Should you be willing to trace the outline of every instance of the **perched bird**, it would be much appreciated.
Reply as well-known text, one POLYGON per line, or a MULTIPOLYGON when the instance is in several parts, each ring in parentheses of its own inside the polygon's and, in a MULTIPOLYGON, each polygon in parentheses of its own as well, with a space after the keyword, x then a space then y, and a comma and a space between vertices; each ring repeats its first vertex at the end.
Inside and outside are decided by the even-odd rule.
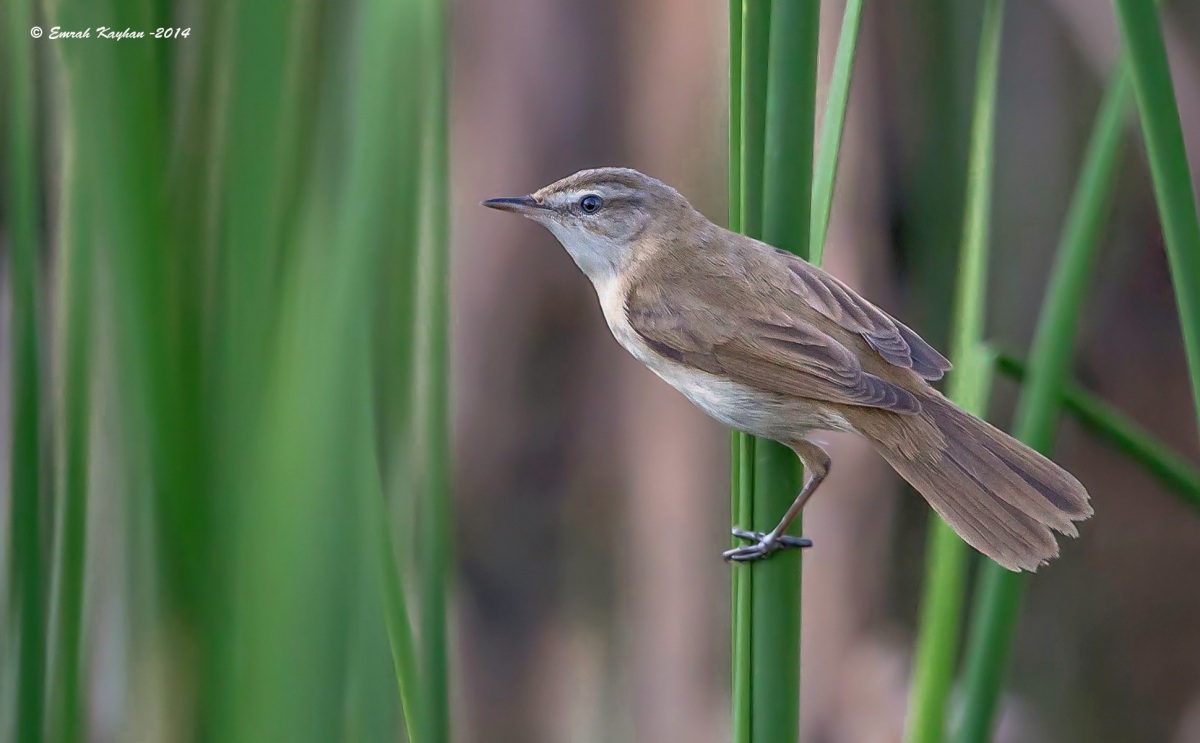
POLYGON ((1085 489, 1072 475, 1020 442, 957 407, 929 384, 950 369, 951 363, 913 331, 822 270, 785 251, 725 229, 707 220, 674 188, 629 168, 583 170, 524 197, 487 199, 482 205, 527 216, 551 231, 594 285, 610 330, 622 346, 709 415, 734 428, 788 445, 804 463, 806 483, 775 529, 765 535, 734 528, 733 533, 751 543, 725 552, 726 559, 745 561, 763 558, 780 549, 811 546, 811 542, 784 533, 829 472, 831 458, 809 437, 815 430, 852 431, 868 439, 885 459, 970 545, 1010 570, 1034 570, 1059 553, 1054 531, 1076 537, 1075 523, 1093 514, 1085 489))

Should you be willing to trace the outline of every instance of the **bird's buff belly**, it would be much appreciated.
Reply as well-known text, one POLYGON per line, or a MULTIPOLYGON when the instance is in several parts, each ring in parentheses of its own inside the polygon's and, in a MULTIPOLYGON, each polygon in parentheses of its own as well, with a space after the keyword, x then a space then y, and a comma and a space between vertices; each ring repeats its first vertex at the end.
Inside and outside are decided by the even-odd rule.
POLYGON ((804 399, 786 397, 764 392, 715 375, 670 364, 660 364, 649 367, 661 378, 677 389, 694 404, 718 421, 733 428, 766 438, 787 442, 803 439, 812 430, 846 430, 849 426, 843 417, 804 399))
POLYGON ((657 354, 633 334, 614 332, 617 339, 630 353, 710 416, 728 426, 758 436, 784 442, 801 440, 812 430, 851 431, 846 419, 826 406, 820 406, 808 399, 782 396, 759 390, 720 376, 686 366, 657 354))

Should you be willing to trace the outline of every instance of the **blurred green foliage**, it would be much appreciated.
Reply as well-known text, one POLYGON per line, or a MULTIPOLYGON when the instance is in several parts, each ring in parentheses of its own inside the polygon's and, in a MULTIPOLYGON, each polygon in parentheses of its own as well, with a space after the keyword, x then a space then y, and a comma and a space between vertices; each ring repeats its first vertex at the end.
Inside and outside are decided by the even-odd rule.
POLYGON ((450 554, 446 395, 447 193, 445 12, 439 0, 363 0, 353 3, 193 3, 62 2, 40 19, 32 2, 6 3, 13 109, 8 131, 6 222, 14 227, 14 305, 19 309, 14 446, 16 579, 7 598, 20 620, 4 625, 5 646, 19 639, 18 700, 16 740, 55 740, 84 741, 91 636, 83 619, 97 578, 89 564, 118 555, 124 660, 103 670, 126 702, 116 735, 122 739, 251 741, 356 740, 448 740, 445 604, 450 554), (68 29, 126 26, 138 32, 184 25, 187 37, 106 42, 31 40, 33 22, 68 29), (35 297, 49 265, 58 269, 52 312, 35 297), (115 509, 119 528, 89 528, 89 516, 115 509), (58 386, 39 389, 39 363, 49 364, 58 386), (88 461, 115 473, 98 486, 88 461), (49 481, 38 481, 39 462, 53 463, 49 481))

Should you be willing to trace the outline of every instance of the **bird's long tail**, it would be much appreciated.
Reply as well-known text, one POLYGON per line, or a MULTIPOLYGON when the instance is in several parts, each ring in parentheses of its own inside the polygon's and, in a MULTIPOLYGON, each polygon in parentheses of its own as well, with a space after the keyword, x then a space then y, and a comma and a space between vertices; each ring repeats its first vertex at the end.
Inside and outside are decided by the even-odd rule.
POLYGON ((959 408, 936 392, 922 399, 922 412, 914 416, 865 412, 850 422, 873 442, 890 465, 928 500, 933 509, 968 543, 1009 570, 1033 570, 1058 555, 1058 547, 1053 531, 1077 537, 1075 522, 1090 517, 1093 512, 1086 490, 1073 476, 1031 448, 959 408), (941 446, 929 446, 931 440, 941 446))

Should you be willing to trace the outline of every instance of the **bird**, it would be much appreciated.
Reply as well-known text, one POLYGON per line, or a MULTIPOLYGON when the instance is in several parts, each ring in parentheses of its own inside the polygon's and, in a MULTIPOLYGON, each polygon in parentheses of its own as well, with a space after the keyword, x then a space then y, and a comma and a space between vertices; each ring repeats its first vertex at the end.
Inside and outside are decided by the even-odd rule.
POLYGON ((1075 477, 1031 448, 954 404, 931 385, 952 368, 947 359, 914 331, 867 300, 837 278, 789 252, 719 226, 697 211, 678 190, 635 169, 608 167, 580 171, 524 196, 487 199, 481 205, 530 218, 554 235, 594 287, 610 331, 620 345, 707 414, 729 427, 787 445, 804 465, 804 485, 775 528, 765 534, 733 526, 733 535, 748 543, 723 552, 727 561, 750 562, 767 558, 781 550, 806 548, 812 540, 784 533, 828 475, 832 460, 812 434, 824 431, 854 432, 868 440, 888 464, 917 490, 966 543, 1010 571, 1034 571, 1059 554, 1055 533, 1077 537, 1076 523, 1094 514, 1087 491, 1075 477))

